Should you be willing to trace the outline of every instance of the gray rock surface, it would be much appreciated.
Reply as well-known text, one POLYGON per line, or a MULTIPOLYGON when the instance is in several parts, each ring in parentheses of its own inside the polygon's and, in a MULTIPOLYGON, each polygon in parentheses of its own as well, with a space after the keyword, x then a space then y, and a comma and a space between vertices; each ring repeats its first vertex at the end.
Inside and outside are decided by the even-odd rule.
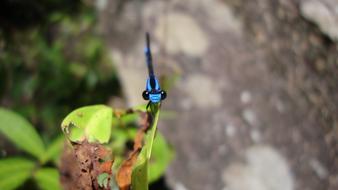
MULTIPOLYGON (((151 0, 147 1, 129 1, 120 7, 119 13, 114 12, 116 5, 111 0, 101 14, 101 24, 111 48, 111 56, 118 70, 127 100, 130 105, 145 103, 141 97, 147 73, 143 55, 144 31, 150 31, 153 38, 152 44, 156 71, 159 75, 179 74, 180 78, 174 87, 168 91, 168 98, 163 102, 162 109, 177 112, 174 119, 160 121, 159 129, 176 148, 176 158, 166 174, 166 179, 170 187, 175 190, 306 190, 328 189, 328 180, 322 177, 328 175, 327 166, 328 151, 324 141, 322 129, 318 127, 314 118, 305 117, 312 108, 294 105, 285 92, 289 89, 290 81, 286 81, 269 70, 269 60, 266 55, 270 52, 249 40, 245 34, 245 25, 227 4, 217 0, 151 0)), ((267 36, 257 33, 257 38, 269 41, 267 36)), ((265 7, 264 0, 256 6, 265 7)), ((271 22, 271 28, 274 23, 267 17, 265 22, 271 22)))
POLYGON ((172 11, 174 12, 169 12, 165 15, 161 15, 157 22, 155 29, 155 35, 160 42, 161 43, 166 43, 166 50, 171 54, 175 54, 182 53, 191 56, 200 56, 204 54, 208 47, 209 42, 205 33, 202 29, 194 19, 194 18, 189 15, 176 11, 172 11), (168 29, 167 25, 171 26, 175 26, 174 28, 170 27, 168 29))
POLYGON ((233 163, 224 171, 223 176, 223 180, 227 186, 223 190, 249 190, 247 189, 256 190, 294 190, 294 185, 293 178, 288 164, 284 157, 272 147, 259 145, 248 148, 245 153, 245 158, 246 163, 233 163))
POLYGON ((313 22, 318 25, 322 32, 324 33, 333 40, 337 41, 338 43, 338 1, 336 0, 302 0, 301 3, 300 7, 302 15, 308 20, 313 22))

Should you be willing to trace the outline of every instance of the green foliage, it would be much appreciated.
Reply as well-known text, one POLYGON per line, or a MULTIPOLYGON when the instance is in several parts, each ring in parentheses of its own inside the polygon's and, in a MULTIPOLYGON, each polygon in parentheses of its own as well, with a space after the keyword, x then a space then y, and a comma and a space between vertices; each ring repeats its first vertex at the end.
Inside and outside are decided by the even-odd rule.
POLYGON ((107 143, 109 140, 111 135, 112 113, 112 108, 102 105, 96 105, 94 106, 88 106, 80 108, 70 113, 63 121, 61 125, 62 126, 62 130, 69 139, 73 142, 80 142, 86 140, 89 142, 93 142, 97 141, 101 143, 107 143))
POLYGON ((47 162, 51 160, 56 164, 59 159, 59 155, 60 157, 61 153, 65 138, 64 139, 63 135, 60 135, 60 136, 56 138, 48 145, 46 150, 41 160, 41 164, 45 164, 47 162))
POLYGON ((41 160, 45 151, 44 145, 40 137, 32 125, 27 121, 19 115, 9 110, 4 109, 0 108, 0 132, 6 136, 10 140, 18 147, 34 156, 38 159, 41 160))
POLYGON ((53 140, 51 144, 47 146, 46 150, 44 144, 32 125, 21 116, 9 110, 0 108, 0 133, 8 138, 8 140, 14 144, 20 149, 30 154, 35 157, 36 161, 29 160, 23 157, 0 159, 0 190, 10 190, 15 189, 23 184, 28 179, 34 177, 37 184, 42 190, 60 190, 61 188, 59 182, 59 174, 55 168, 42 168, 40 166, 56 159, 60 153, 63 143, 63 137, 59 137, 53 140))
POLYGON ((147 148, 143 148, 141 151, 141 152, 138 157, 137 161, 133 168, 132 175, 132 188, 136 190, 148 190, 148 183, 149 185, 148 178, 148 162, 149 164, 147 157, 147 148))
MULTIPOLYGON (((142 118, 140 113, 147 111, 145 106, 139 106, 134 108, 130 113, 123 110, 112 112, 112 108, 102 105, 94 105, 80 108, 73 111, 63 120, 61 127, 68 139, 73 142, 80 142, 86 140, 90 142, 98 142, 102 144, 106 144, 107 148, 111 149, 114 157, 114 160, 112 168, 112 177, 107 173, 100 174, 97 179, 100 186, 105 188, 109 186, 112 189, 117 189, 117 184, 114 175, 117 173, 126 157, 126 151, 128 151, 127 144, 135 139, 137 132, 138 121, 142 118), (102 134, 109 135, 108 138, 102 134)), ((174 154, 172 149, 167 143, 164 138, 157 130, 157 126, 160 112, 158 104, 152 104, 150 108, 153 112, 149 114, 152 116, 152 124, 144 135, 144 144, 141 151, 137 157, 137 160, 131 169, 132 174, 131 177, 132 188, 138 190, 147 190, 149 184, 155 181, 161 177, 165 171, 165 170, 173 158, 174 154)))
POLYGON ((99 187, 107 189, 109 185, 109 179, 110 177, 108 173, 103 173, 99 175, 97 179, 99 187))
POLYGON ((153 115, 153 119, 150 130, 151 131, 147 132, 145 140, 145 144, 144 148, 147 149, 147 160, 149 160, 151 156, 153 145, 153 144, 157 130, 157 126, 159 117, 160 109, 159 111, 160 105, 158 104, 150 104, 150 109, 152 113, 151 114, 153 115))
POLYGON ((132 187, 138 190, 148 190, 148 184, 155 181, 161 177, 165 171, 165 170, 173 158, 174 154, 172 149, 170 148, 161 134, 157 132, 157 126, 160 112, 159 108, 159 104, 151 104, 150 107, 153 117, 153 121, 151 125, 150 129, 146 134, 145 139, 145 143, 140 154, 139 154, 137 162, 133 168, 132 175, 132 187))
POLYGON ((41 190, 60 190, 62 189, 59 181, 59 174, 57 169, 55 168, 41 168, 34 173, 34 178, 37 184, 41 190))
POLYGON ((0 160, 0 189, 5 190, 9 190, 14 189, 20 186, 21 185, 30 177, 33 170, 35 166, 35 162, 22 158, 7 158, 9 159, 4 159, 0 160))
POLYGON ((168 144, 161 133, 157 133, 155 138, 154 141, 152 151, 152 156, 149 161, 150 162, 149 166, 148 175, 149 182, 151 183, 159 179, 164 173, 168 166, 171 162, 175 156, 174 151, 168 144))
POLYGON ((159 104, 152 104, 151 103, 150 108, 152 110, 153 120, 150 130, 147 133, 145 137, 145 143, 140 154, 139 155, 136 163, 133 168, 132 175, 132 188, 138 190, 148 190, 148 175, 149 170, 148 168, 152 150, 154 138, 156 133, 158 120, 159 116, 159 104))
MULTIPOLYGON (((34 156, 38 161, 33 161, 22 158, 9 158, 0 160, 0 189, 10 190, 19 187, 29 178, 33 178, 40 189, 56 190, 61 189, 59 182, 59 174, 55 168, 44 168, 43 165, 58 158, 63 144, 63 137, 58 137, 51 142, 46 149, 41 139, 36 132, 33 126, 21 116, 11 111, 0 108, 0 125, 0 132, 4 135, 19 148, 34 156), (36 147, 40 147, 39 154, 36 154, 36 147)), ((115 173, 122 161, 127 142, 134 138, 136 134, 136 130, 132 126, 139 118, 133 113, 127 113, 122 117, 116 117, 111 108, 103 105, 95 105, 77 109, 68 115, 65 119, 62 125, 63 131, 72 130, 66 128, 75 126, 83 131, 81 139, 75 132, 73 137, 71 131, 69 138, 71 140, 87 139, 91 142, 107 143, 110 139, 111 141, 107 146, 111 147, 116 155, 115 162, 113 166, 115 173)), ((148 184, 158 179, 164 172, 173 157, 173 152, 159 132, 155 138, 159 113, 159 105, 151 105, 151 108, 153 117, 151 126, 145 135, 143 148, 138 156, 136 164, 132 167, 132 187, 137 190, 148 190, 148 184)), ((109 185, 112 189, 116 189, 116 182, 112 176, 100 176, 98 180, 103 187, 109 185)))
MULTIPOLYGON (((0 189, 14 189, 24 183, 28 178, 32 178, 38 185, 42 189, 58 187, 52 180, 56 175, 56 170, 46 169, 42 167, 56 165, 62 148, 64 137, 60 136, 55 139, 51 138, 59 134, 57 126, 65 115, 75 108, 81 105, 104 103, 109 101, 112 96, 119 96, 120 88, 116 74, 97 28, 95 8, 86 1, 56 1, 42 0, 37 3, 33 0, 17 1, 4 0, 0 2, 0 12, 4 13, 0 25, 0 106, 9 107, 20 115, 8 110, 0 108, 0 136, 4 136, 18 148, 23 156, 33 160, 33 168, 24 168, 18 172, 14 169, 3 176, 0 169, 0 189)), ((94 138, 107 139, 107 135, 94 138)), ((0 160, 0 164, 10 158, 0 160)), ((22 157, 20 159, 29 161, 22 157)))
POLYGON ((147 158, 148 152, 150 148, 150 144, 146 142, 144 147, 138 157, 137 163, 135 165, 133 169, 132 178, 132 185, 142 190, 148 188, 148 184, 156 181, 162 176, 174 157, 174 152, 172 148, 168 144, 161 133, 157 132, 156 136, 153 143, 152 150, 152 155, 149 159, 147 158))
MULTIPOLYGON (((96 17, 94 8, 84 4, 77 3, 78 10, 77 14, 70 14, 61 7, 61 11, 53 10, 49 15, 44 18, 45 21, 37 26, 29 28, 25 30, 17 30, 7 35, 2 34, 0 25, 0 104, 4 104, 27 118, 36 126, 42 129, 42 138, 47 139, 58 134, 56 125, 73 109, 82 105, 94 104, 107 102, 111 97, 119 95, 120 89, 117 77, 111 61, 105 49, 105 45, 98 31, 96 24, 96 17)), ((71 6, 63 1, 60 5, 71 6)), ((48 2, 43 0, 43 6, 47 6, 48 2)), ((55 2, 50 2, 50 4, 60 4, 55 2)))

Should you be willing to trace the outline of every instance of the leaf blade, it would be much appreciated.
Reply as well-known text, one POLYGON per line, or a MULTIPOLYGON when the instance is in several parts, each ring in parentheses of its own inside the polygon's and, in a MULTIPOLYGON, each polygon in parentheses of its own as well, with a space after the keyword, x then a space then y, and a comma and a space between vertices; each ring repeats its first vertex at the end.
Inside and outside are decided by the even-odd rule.
POLYGON ((44 164, 52 159, 55 160, 57 160, 62 150, 64 142, 64 137, 65 136, 61 135, 57 137, 56 137, 48 146, 45 153, 42 158, 41 161, 42 164, 44 164))
POLYGON ((160 111, 159 109, 160 105, 158 104, 153 104, 149 106, 152 106, 151 110, 153 110, 153 113, 152 113, 154 116, 152 124, 150 131, 146 134, 145 144, 145 148, 147 148, 147 158, 149 161, 151 156, 153 145, 153 144, 156 134, 158 121, 159 119, 159 115, 160 111))
POLYGON ((88 139, 89 142, 93 142, 97 141, 102 144, 108 142, 110 138, 111 134, 112 116, 113 115, 112 108, 104 105, 94 105, 90 106, 86 106, 75 110, 68 115, 62 122, 61 127, 66 136, 73 142, 81 142, 88 139))
POLYGON ((41 168, 34 174, 34 178, 37 184, 41 190, 62 190, 62 188, 59 179, 59 172, 54 168, 41 168))
POLYGON ((35 129, 28 121, 18 114, 12 111, 0 107, 0 132, 5 136, 14 144, 19 148, 34 156, 39 159, 41 159, 44 153, 45 149, 44 145, 40 137, 35 129))
POLYGON ((147 153, 147 149, 143 148, 140 153, 137 161, 133 168, 132 172, 131 181, 132 189, 139 190, 148 190, 148 166, 147 153))
POLYGON ((132 174, 132 185, 133 189, 140 190, 148 190, 149 178, 148 180, 149 161, 151 156, 154 140, 156 133, 159 116, 160 110, 159 112, 160 104, 151 104, 151 111, 152 109, 151 115, 153 115, 153 122, 152 122, 150 130, 145 134, 145 143, 142 149, 140 154, 138 155, 138 159, 136 163, 133 167, 132 174))
POLYGON ((148 177, 149 183, 151 183, 157 180, 162 176, 173 159, 175 155, 174 151, 169 145, 166 141, 164 137, 161 133, 157 133, 157 134, 154 140, 153 153, 153 155, 149 163, 148 172, 148 177))
POLYGON ((8 159, 4 159, 0 160, 0 189, 5 190, 10 190, 15 189, 24 183, 30 176, 35 166, 35 162, 22 158, 6 158, 8 159))

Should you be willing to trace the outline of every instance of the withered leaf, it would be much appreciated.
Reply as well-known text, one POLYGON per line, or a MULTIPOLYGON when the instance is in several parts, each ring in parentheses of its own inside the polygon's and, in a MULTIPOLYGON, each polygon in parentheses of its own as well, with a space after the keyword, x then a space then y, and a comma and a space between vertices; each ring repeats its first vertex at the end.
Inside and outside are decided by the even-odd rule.
POLYGON ((131 185, 131 178, 133 167, 137 160, 139 154, 143 146, 143 141, 145 133, 148 129, 150 125, 149 122, 149 118, 150 118, 148 113, 141 113, 141 119, 139 122, 140 127, 138 131, 134 140, 134 144, 133 151, 130 152, 127 159, 123 161, 123 162, 120 168, 117 173, 116 177, 116 181, 120 189, 121 190, 129 190, 131 185))
POLYGON ((80 144, 73 144, 73 150, 68 146, 62 157, 62 164, 60 168, 61 172, 61 181, 64 187, 64 189, 69 190, 83 189, 84 190, 98 190, 99 188, 97 178, 101 173, 111 173, 111 166, 113 162, 112 160, 107 160, 102 163, 99 161, 105 159, 111 154, 109 150, 105 147, 100 144, 96 143, 90 143, 85 141, 80 144))

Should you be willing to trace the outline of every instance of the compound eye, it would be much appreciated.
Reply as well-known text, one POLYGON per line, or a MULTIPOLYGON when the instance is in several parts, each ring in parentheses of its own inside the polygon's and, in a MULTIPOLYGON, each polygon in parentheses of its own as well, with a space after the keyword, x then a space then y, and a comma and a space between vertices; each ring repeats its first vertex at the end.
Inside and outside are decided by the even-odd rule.
POLYGON ((163 90, 161 92, 161 100, 163 100, 167 97, 167 93, 163 90))
POLYGON ((144 100, 149 100, 149 92, 145 90, 144 92, 143 90, 142 96, 144 100))

